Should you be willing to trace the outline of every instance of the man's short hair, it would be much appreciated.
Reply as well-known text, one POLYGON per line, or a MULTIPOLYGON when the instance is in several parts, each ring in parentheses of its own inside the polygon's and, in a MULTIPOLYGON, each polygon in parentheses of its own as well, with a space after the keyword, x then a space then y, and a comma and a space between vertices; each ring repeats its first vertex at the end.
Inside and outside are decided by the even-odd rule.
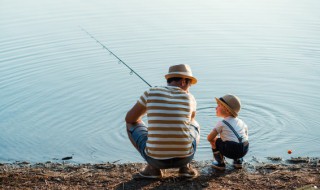
MULTIPOLYGON (((178 82, 184 78, 178 77, 171 77, 173 78, 168 78, 167 80, 167 84, 168 83, 174 82, 172 81, 178 82)), ((191 82, 191 79, 186 78, 184 79, 188 82, 187 83, 191 82)))

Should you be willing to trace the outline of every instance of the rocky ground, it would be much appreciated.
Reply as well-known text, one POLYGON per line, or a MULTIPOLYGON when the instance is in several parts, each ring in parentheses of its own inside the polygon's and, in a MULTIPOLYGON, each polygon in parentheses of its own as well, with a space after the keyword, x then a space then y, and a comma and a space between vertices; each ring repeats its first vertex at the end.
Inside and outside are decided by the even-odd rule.
POLYGON ((270 162, 245 163, 243 169, 236 170, 229 164, 226 171, 223 172, 212 169, 210 165, 210 161, 198 162, 193 162, 192 165, 197 169, 200 174, 198 177, 191 179, 177 177, 178 169, 172 169, 166 170, 165 178, 156 180, 144 179, 139 178, 137 174, 139 170, 145 166, 145 163, 137 163, 119 164, 115 163, 91 164, 77 164, 65 162, 55 163, 50 162, 44 163, 31 164, 27 162, 5 163, 0 163, 0 189, 120 189, 200 189, 298 189, 303 190, 320 188, 320 158, 299 158, 284 160, 277 158, 269 158, 270 162))

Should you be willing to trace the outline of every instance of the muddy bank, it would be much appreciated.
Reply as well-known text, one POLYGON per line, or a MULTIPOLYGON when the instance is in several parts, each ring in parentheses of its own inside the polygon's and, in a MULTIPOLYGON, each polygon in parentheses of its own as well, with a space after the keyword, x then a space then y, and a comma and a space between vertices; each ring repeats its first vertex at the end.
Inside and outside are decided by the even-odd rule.
POLYGON ((0 184, 1 189, 120 189, 219 189, 317 189, 320 187, 320 158, 294 158, 287 160, 282 160, 281 158, 271 157, 268 162, 246 162, 243 169, 235 170, 229 163, 226 171, 223 172, 212 169, 210 165, 212 161, 193 162, 192 164, 198 171, 200 175, 192 179, 177 177, 178 169, 172 169, 166 170, 165 177, 157 180, 141 179, 137 174, 140 169, 144 168, 145 163, 135 163, 119 164, 115 163, 87 164, 76 164, 65 161, 52 163, 51 162, 31 164, 27 162, 5 163, 0 164, 0 184))

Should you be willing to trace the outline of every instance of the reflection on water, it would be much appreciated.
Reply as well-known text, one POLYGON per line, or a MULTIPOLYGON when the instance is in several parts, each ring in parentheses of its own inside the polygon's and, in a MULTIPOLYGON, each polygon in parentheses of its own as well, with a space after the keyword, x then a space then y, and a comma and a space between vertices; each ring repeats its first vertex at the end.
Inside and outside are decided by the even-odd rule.
POLYGON ((198 101, 197 121, 201 124, 201 143, 195 157, 196 161, 212 159, 210 145, 206 141, 206 136, 220 118, 215 117, 215 98, 231 92, 241 98, 243 106, 239 116, 249 125, 250 150, 246 158, 274 156, 288 157, 287 149, 293 150, 292 156, 319 156, 319 146, 320 122, 316 116, 320 114, 319 86, 320 58, 320 14, 318 10, 320 4, 317 0, 297 1, 260 1, 246 0, 241 2, 208 0, 192 1, 171 1, 167 0, 159 2, 139 1, 120 2, 113 0, 104 1, 96 0, 89 2, 78 0, 66 1, 32 0, 27 3, 15 0, 2 0, 0 4, 0 144, 0 161, 28 160, 34 162, 58 159, 72 155, 75 162, 130 161, 143 161, 130 144, 125 131, 124 116, 148 85, 134 75, 130 75, 130 70, 123 65, 80 29, 79 25, 86 29, 143 77, 149 83, 154 86, 165 84, 164 76, 169 66, 173 64, 185 63, 191 65, 194 74, 200 82, 190 89, 198 101))

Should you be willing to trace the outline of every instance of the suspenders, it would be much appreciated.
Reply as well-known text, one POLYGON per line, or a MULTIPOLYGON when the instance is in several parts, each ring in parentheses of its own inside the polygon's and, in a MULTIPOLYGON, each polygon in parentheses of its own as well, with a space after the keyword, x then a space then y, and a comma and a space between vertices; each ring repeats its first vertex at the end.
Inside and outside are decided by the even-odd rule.
POLYGON ((225 120, 221 121, 224 123, 231 129, 238 139, 240 143, 242 143, 242 139, 244 139, 238 135, 238 134, 232 126, 225 120))

